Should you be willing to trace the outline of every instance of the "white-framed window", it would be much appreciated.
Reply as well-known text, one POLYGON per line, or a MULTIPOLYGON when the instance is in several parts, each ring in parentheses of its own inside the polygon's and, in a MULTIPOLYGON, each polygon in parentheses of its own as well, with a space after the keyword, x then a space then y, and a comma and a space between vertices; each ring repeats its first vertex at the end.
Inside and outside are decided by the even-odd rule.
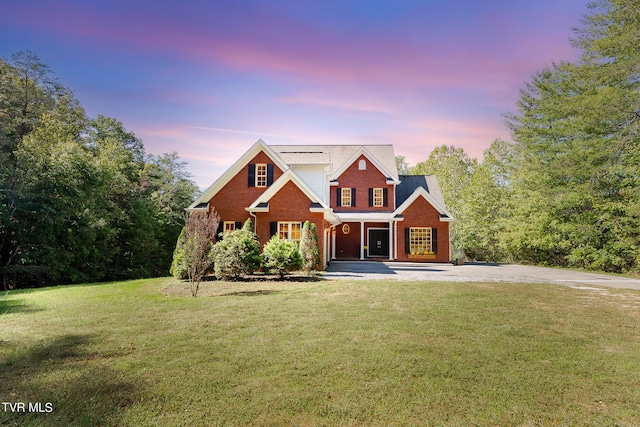
POLYGON ((410 253, 415 254, 417 253, 421 254, 428 253, 432 253, 432 229, 427 227, 411 227, 409 233, 410 253))
POLYGON ((361 170, 366 170, 366 161, 363 159, 361 159, 358 164, 358 169, 361 170))
POLYGON ((384 204, 384 193, 383 188, 374 188, 373 191, 373 206, 376 207, 382 207, 384 204))
POLYGON ((267 185, 267 165, 265 164, 256 164, 255 181, 255 186, 258 187, 266 187, 267 185))
POLYGON ((352 195, 351 192, 351 188, 342 188, 341 191, 341 206, 351 206, 352 195))
POLYGON ((230 232, 235 230, 235 222, 233 221, 224 221, 224 226, 223 230, 226 234, 226 232, 230 232))
POLYGON ((301 236, 301 230, 302 222, 278 222, 278 235, 280 239, 284 239, 294 241, 299 241, 301 236))

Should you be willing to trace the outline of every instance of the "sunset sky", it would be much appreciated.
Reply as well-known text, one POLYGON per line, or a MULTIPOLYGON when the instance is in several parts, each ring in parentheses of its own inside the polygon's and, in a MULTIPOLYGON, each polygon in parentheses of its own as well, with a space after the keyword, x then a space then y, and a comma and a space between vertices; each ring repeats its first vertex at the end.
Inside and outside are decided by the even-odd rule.
POLYGON ((142 140, 149 155, 177 151, 198 185, 206 188, 259 138, 270 144, 393 144, 397 155, 404 155, 411 165, 426 159, 434 147, 445 144, 463 148, 472 157, 479 157, 495 138, 511 139, 500 113, 515 111, 519 92, 535 72, 555 61, 575 60, 580 53, 570 45, 571 30, 588 11, 587 0, 448 0, 398 1, 298 0, 248 1, 24 0, 2 2, 0 9, 0 57, 6 59, 19 50, 30 50, 48 64, 62 83, 73 90, 91 118, 100 114, 118 119, 142 140))

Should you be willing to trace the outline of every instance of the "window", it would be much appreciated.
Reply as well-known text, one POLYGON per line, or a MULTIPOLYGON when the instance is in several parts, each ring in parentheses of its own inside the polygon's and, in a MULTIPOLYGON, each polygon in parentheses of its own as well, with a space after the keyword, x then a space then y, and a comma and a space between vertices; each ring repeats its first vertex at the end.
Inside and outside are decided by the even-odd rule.
POLYGON ((411 227, 409 234, 409 250, 411 254, 416 254, 433 253, 432 248, 432 237, 431 228, 421 227, 411 227))
POLYGON ((224 228, 223 230, 226 234, 226 232, 230 232, 235 230, 235 225, 236 225, 234 221, 224 221, 224 228))
POLYGON ((361 159, 358 166, 359 170, 366 170, 366 161, 363 159, 361 159))
POLYGON ((373 191, 373 206, 376 207, 382 207, 384 204, 384 199, 383 194, 384 196, 383 188, 374 188, 373 191))
POLYGON ((341 206, 351 206, 351 199, 352 197, 351 192, 351 188, 342 188, 341 191, 341 206))
POLYGON ((257 187, 266 187, 267 185, 267 165, 265 164, 256 164, 255 185, 257 187))
POLYGON ((278 235, 280 239, 284 239, 294 241, 299 241, 301 236, 301 222, 278 222, 278 235))

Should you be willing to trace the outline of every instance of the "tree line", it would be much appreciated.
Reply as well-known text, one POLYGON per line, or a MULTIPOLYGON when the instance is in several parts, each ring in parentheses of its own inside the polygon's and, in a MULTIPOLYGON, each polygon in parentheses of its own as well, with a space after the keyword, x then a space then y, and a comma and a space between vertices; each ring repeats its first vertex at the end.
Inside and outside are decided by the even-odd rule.
POLYGON ((117 119, 101 116, 89 118, 71 90, 60 84, 47 65, 31 52, 25 50, 0 61, 0 271, 4 289, 137 278, 168 274, 176 239, 184 224, 184 208, 192 202, 198 190, 175 152, 158 156, 146 155, 142 141, 129 131, 117 119))
POLYGON ((521 91, 516 112, 504 114, 504 119, 512 134, 513 144, 497 139, 485 152, 481 161, 470 158, 461 148, 442 146, 435 149, 425 161, 409 169, 401 156, 398 160, 400 169, 417 174, 437 174, 449 209, 457 220, 452 226, 454 258, 465 254, 467 258, 492 261, 510 261, 583 268, 613 272, 640 271, 640 11, 637 0, 608 0, 590 4, 590 12, 576 29, 572 44, 582 52, 579 61, 554 63, 536 73, 521 91))

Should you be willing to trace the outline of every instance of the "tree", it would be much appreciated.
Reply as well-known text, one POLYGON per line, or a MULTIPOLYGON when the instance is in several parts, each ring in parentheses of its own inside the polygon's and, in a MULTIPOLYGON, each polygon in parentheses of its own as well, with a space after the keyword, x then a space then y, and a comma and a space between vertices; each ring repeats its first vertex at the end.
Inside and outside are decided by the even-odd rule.
POLYGON ((145 198, 153 205, 155 234, 158 242, 157 264, 164 272, 170 264, 172 257, 171 249, 174 245, 176 238, 184 227, 184 208, 192 203, 196 196, 198 189, 191 177, 186 171, 186 163, 180 160, 176 152, 156 156, 148 156, 145 162, 141 184, 145 198))
POLYGON ((213 261, 212 252, 212 248, 219 222, 219 217, 215 211, 201 212, 203 211, 191 211, 186 214, 185 221, 184 244, 184 262, 186 266, 189 283, 192 296, 197 296, 199 285, 205 275, 211 268, 213 261))
POLYGON ((452 249, 454 258, 462 257, 464 252, 465 236, 461 234, 463 225, 466 221, 463 205, 465 203, 461 196, 470 185, 474 173, 477 166, 477 160, 469 158, 462 148, 451 146, 442 145, 431 152, 428 159, 418 164, 413 168, 412 173, 419 175, 427 175, 431 174, 436 176, 440 185, 448 210, 456 220, 450 227, 452 249))
POLYGON ((411 169, 412 169, 406 161, 406 157, 401 155, 396 155, 395 157, 398 174, 402 175, 406 175, 411 174, 411 169))
POLYGON ((289 272, 294 271, 300 268, 302 260, 296 243, 285 239, 281 239, 275 234, 267 243, 264 248, 262 255, 262 265, 265 270, 272 274, 277 274, 282 278, 289 272))
POLYGON ((247 219, 242 229, 224 233, 219 241, 215 244, 213 249, 214 261, 214 271, 217 278, 224 280, 236 280, 243 275, 251 274, 260 267, 260 244, 257 236, 253 230, 253 225, 250 219, 247 219))
POLYGON ((309 274, 313 270, 317 269, 321 262, 320 255, 320 251, 318 239, 317 228, 315 224, 305 220, 301 232, 301 236, 299 244, 299 250, 301 258, 301 267, 305 274, 309 274))
POLYGON ((183 227, 179 236, 177 240, 173 255, 172 263, 169 271, 171 275, 175 278, 180 280, 184 280, 188 279, 188 271, 187 266, 185 260, 185 232, 186 228, 183 227))
POLYGON ((514 207, 504 245, 516 259, 550 264, 569 265, 619 272, 638 269, 640 265, 640 188, 637 170, 640 159, 640 24, 637 2, 630 0, 599 1, 591 6, 594 12, 583 20, 583 27, 576 30, 575 46, 584 49, 580 62, 555 64, 538 72, 522 92, 518 105, 518 113, 505 115, 515 142, 516 157, 512 178, 514 207))
POLYGON ((510 178, 510 171, 513 154, 512 145, 497 138, 484 153, 482 163, 478 164, 475 169, 468 186, 463 189, 459 197, 460 202, 459 223, 457 224, 460 243, 467 257, 471 259, 490 261, 503 261, 506 255, 501 246, 501 237, 504 231, 505 223, 509 216, 510 178))

